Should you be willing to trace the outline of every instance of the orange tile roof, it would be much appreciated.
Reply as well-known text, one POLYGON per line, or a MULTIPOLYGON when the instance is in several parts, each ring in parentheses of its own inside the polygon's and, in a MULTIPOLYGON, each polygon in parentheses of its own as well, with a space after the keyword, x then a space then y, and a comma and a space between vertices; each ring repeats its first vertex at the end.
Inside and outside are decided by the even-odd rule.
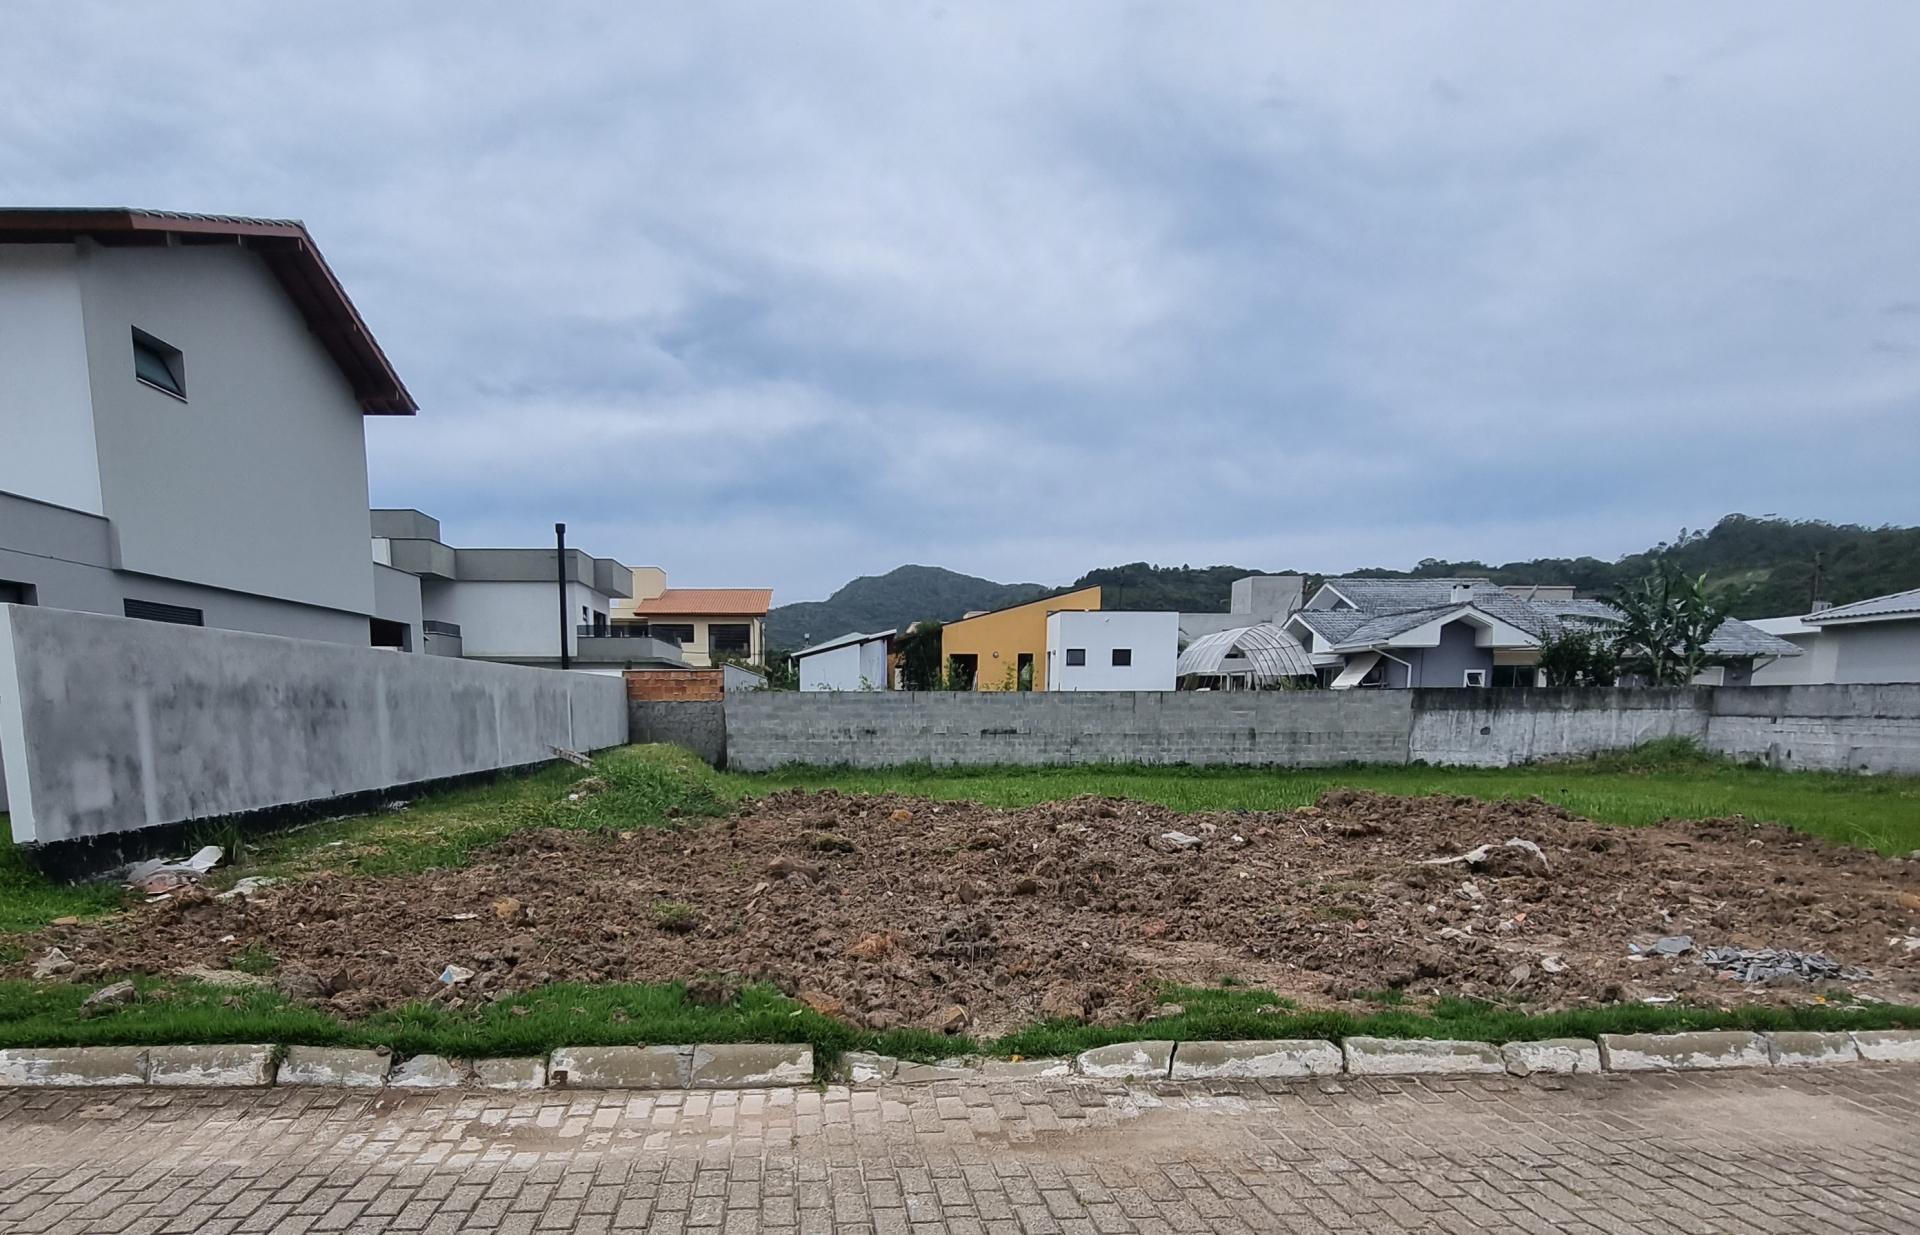
POLYGON ((772 588, 668 588, 659 596, 634 602, 633 613, 639 616, 724 615, 765 615, 771 604, 772 588))

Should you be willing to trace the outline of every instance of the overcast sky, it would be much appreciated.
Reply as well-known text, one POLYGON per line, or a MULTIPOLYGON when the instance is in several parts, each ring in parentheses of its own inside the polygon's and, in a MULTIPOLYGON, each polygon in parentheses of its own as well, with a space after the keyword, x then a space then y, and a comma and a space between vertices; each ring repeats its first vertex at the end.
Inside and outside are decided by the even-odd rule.
POLYGON ((367 421, 373 502, 436 513, 454 544, 542 544, 559 518, 591 553, 665 566, 679 585, 768 585, 795 601, 908 561, 1049 584, 1122 560, 1329 570, 1439 556, 1619 555, 1735 512, 1911 524, 1920 514, 1920 4, 1472 4, 697 4, 361 3, 145 6, 11 0, 0 44, 0 202, 127 206, 303 218, 423 408, 418 418, 367 421))

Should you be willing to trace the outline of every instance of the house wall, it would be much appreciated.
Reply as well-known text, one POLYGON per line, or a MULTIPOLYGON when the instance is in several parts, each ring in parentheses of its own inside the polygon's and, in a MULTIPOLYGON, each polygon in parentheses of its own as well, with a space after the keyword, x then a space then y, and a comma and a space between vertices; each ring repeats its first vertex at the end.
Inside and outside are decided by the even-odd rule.
POLYGON ((1475 646, 1475 629, 1468 623, 1457 621, 1443 626, 1439 633, 1439 644, 1433 648, 1395 649, 1395 653, 1413 665, 1412 685, 1424 687, 1460 687, 1464 685, 1464 674, 1469 668, 1486 671, 1490 682, 1493 663, 1492 649, 1475 646))
POLYGON ((373 611, 373 575, 367 568, 369 527, 363 417, 348 383, 258 256, 236 246, 102 248, 85 243, 76 247, 103 509, 112 524, 114 566, 129 571, 366 615, 373 611), (186 402, 135 380, 131 333, 136 327, 183 351, 186 402))
POLYGON ((1887 683, 1920 682, 1920 620, 1853 625, 1840 625, 1824 629, 1822 641, 1831 639, 1834 650, 1833 681, 1837 683, 1887 683))
POLYGON ((375 616, 385 620, 402 623, 408 628, 408 649, 414 651, 424 651, 425 642, 422 628, 423 610, 420 579, 415 575, 375 563, 373 567, 375 580, 375 616))
POLYGON ((975 685, 977 691, 999 691, 1005 689, 1015 674, 1019 653, 1032 654, 1035 664, 1033 690, 1046 691, 1047 614, 1067 610, 1098 610, 1101 606, 1101 589, 1094 587, 946 624, 942 628, 942 663, 956 656, 973 655, 979 659, 975 685))
MULTIPOLYGON (((561 624, 557 581, 449 581, 427 578, 421 584, 424 617, 460 625, 465 656, 474 658, 558 662, 561 624)), ((581 583, 568 582, 566 636, 570 656, 578 649, 577 625, 592 623, 582 612, 609 612, 609 598, 581 583)))
POLYGON ((1058 612, 1047 617, 1046 689, 1056 691, 1165 691, 1174 690, 1181 616, 1174 612, 1090 612, 1058 612), (1111 653, 1120 647, 1132 651, 1130 666, 1113 666, 1111 653), (1066 652, 1074 647, 1086 650, 1085 665, 1068 665, 1066 652))
MULTIPOLYGON (((0 245, 0 376, 0 444, 0 490, 98 516, 103 510, 77 258, 71 245, 0 245)), ((18 544, 10 533, 3 540, 18 544)))
POLYGON ((15 841, 40 844, 312 801, 550 760, 550 745, 586 751, 625 742, 627 734, 626 692, 621 678, 558 672, 31 607, 0 605, 0 749, 15 841))
POLYGON ((1802 649, 1802 655, 1795 657, 1782 657, 1755 669, 1753 679, 1754 685, 1791 685, 1827 683, 1833 681, 1836 644, 1812 632, 1804 634, 1778 635, 1802 649))
POLYGON ((888 688, 885 639, 848 644, 801 658, 798 662, 800 690, 809 692, 860 691, 880 691, 888 688))

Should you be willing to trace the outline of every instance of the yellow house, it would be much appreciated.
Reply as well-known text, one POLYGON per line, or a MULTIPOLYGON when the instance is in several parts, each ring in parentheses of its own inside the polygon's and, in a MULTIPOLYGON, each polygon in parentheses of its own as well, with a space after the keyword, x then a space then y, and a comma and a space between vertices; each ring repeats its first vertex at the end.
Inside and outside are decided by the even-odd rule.
POLYGON ((942 661, 968 677, 977 691, 1045 690, 1046 638, 1047 615, 1058 611, 1101 609, 1101 588, 1093 587, 962 618, 942 628, 942 661))

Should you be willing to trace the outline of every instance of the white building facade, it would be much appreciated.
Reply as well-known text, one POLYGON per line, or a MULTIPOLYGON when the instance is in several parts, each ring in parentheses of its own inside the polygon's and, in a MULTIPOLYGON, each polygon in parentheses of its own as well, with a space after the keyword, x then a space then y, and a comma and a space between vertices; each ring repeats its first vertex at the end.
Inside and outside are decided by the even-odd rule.
POLYGON ((1091 611, 1058 611, 1047 617, 1046 686, 1049 691, 1168 691, 1175 690, 1181 615, 1175 612, 1091 611))
POLYGON ((870 634, 851 633, 795 653, 794 657, 801 691, 867 691, 889 689, 888 650, 892 631, 870 634))

